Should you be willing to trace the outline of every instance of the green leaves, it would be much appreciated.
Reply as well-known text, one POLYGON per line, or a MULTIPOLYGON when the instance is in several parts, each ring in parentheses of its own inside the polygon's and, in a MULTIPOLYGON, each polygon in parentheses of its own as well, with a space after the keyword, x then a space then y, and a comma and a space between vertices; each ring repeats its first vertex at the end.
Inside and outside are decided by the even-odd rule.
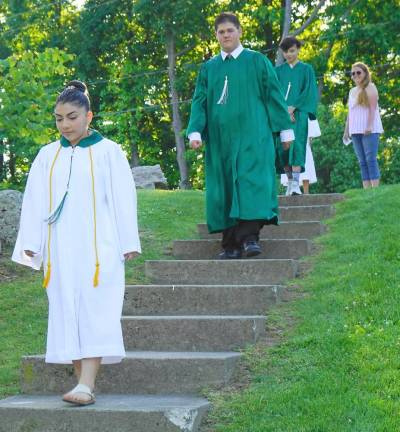
MULTIPOLYGON (((94 126, 122 145, 132 163, 151 164, 160 163, 171 187, 176 187, 179 181, 167 69, 166 36, 173 34, 176 49, 175 88, 179 96, 182 127, 186 126, 197 72, 200 64, 218 52, 213 29, 213 18, 224 9, 238 13, 243 26, 243 42, 245 46, 261 51, 274 61, 281 34, 285 1, 277 0, 225 0, 216 2, 209 0, 120 0, 116 1, 88 0, 78 11, 71 0, 1 0, 0 6, 0 138, 7 168, 7 182, 19 182, 40 145, 45 143, 54 136, 52 107, 56 94, 67 79, 78 78, 88 82, 95 116, 94 126), (14 170, 8 160, 15 153, 16 157, 14 170)), ((314 66, 321 91, 321 107, 320 120, 323 136, 315 141, 314 154, 320 181, 313 189, 323 192, 359 186, 358 165, 351 148, 344 148, 341 143, 344 109, 351 83, 348 73, 352 63, 358 60, 366 62, 372 69, 374 82, 378 87, 385 134, 381 139, 380 160, 383 181, 397 182, 400 175, 400 150, 398 121, 400 94, 398 67, 400 50, 397 25, 400 20, 398 0, 338 0, 328 2, 318 11, 317 19, 298 36, 305 42, 300 57, 314 66)), ((318 4, 319 0, 292 1, 292 30, 300 28, 318 4)), ((200 188, 204 183, 203 159, 189 150, 186 156, 192 184, 200 188)))
POLYGON ((55 48, 48 48, 39 54, 31 51, 27 51, 20 55, 15 54, 0 64, 0 87, 1 91, 0 122, 0 128, 6 153, 14 159, 17 168, 13 181, 18 182, 24 179, 24 173, 41 145, 48 143, 55 133, 54 122, 52 118, 52 113, 58 89, 62 89, 65 77, 69 71, 65 63, 72 61, 72 56, 55 48))

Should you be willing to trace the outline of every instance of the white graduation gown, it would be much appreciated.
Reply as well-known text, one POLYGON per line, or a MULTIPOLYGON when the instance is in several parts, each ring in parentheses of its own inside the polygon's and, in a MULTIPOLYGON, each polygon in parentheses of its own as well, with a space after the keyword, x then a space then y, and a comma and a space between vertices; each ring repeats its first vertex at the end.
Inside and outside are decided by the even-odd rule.
MULTIPOLYGON (((318 121, 308 119, 308 136, 306 150, 305 171, 300 174, 300 184, 302 184, 303 180, 308 180, 310 184, 316 183, 317 181, 316 173, 313 155, 311 149, 310 142, 310 138, 313 138, 321 136, 321 133, 318 121)), ((285 174, 281 174, 281 184, 286 187, 288 183, 287 175, 285 174)))
MULTIPOLYGON (((94 218, 92 184, 89 148, 76 146, 74 152, 69 192, 59 219, 51 227, 50 255, 51 259, 51 275, 47 291, 49 306, 46 363, 67 363, 84 358, 101 357, 104 364, 119 362, 125 355, 121 326, 121 318, 125 284, 124 276, 124 253, 141 250, 137 222, 136 188, 128 162, 118 144, 104 138, 99 142, 91 146, 93 158, 97 224, 97 241, 100 267, 98 287, 93 286, 95 267, 94 218)), ((42 264, 46 271, 48 226, 45 220, 49 214, 49 178, 50 168, 61 141, 57 141, 43 147, 32 164, 24 196, 19 231, 12 259, 17 262, 39 270, 42 264), (36 254, 32 260, 23 251, 32 249, 36 254)), ((66 189, 72 150, 70 146, 61 148, 52 176, 53 194, 53 209, 59 204, 66 189)))

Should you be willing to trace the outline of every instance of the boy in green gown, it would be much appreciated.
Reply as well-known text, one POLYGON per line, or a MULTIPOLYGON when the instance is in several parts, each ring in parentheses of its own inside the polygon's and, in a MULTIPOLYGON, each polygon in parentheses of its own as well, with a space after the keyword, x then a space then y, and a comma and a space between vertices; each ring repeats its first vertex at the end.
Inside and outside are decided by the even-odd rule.
POLYGON ((295 141, 289 150, 283 150, 279 144, 277 148, 277 162, 278 170, 282 173, 286 173, 288 177, 288 183, 286 195, 300 195, 299 179, 300 173, 304 171, 308 131, 308 118, 315 119, 317 104, 318 93, 314 71, 311 65, 299 61, 298 56, 301 45, 300 41, 294 37, 287 37, 280 44, 286 62, 281 65, 276 67, 276 73, 283 90, 293 124, 295 136, 295 141))
POLYGON ((294 138, 291 121, 281 88, 273 68, 268 59, 260 53, 243 48, 240 42, 241 30, 240 24, 236 16, 230 13, 221 13, 215 21, 216 36, 222 49, 221 53, 202 65, 197 81, 192 104, 190 121, 187 132, 192 148, 200 148, 203 138, 206 143, 206 200, 208 229, 212 233, 223 232, 221 259, 231 259, 258 255, 261 251, 258 241, 260 228, 265 224, 278 224, 278 207, 276 187, 275 151, 273 133, 281 132, 282 145, 288 148, 294 138))

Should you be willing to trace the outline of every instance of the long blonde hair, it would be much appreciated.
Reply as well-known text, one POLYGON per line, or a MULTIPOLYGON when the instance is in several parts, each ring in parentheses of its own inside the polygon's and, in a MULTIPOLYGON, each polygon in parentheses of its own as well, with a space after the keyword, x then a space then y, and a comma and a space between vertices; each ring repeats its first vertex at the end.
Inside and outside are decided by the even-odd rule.
POLYGON ((355 66, 363 70, 365 74, 365 76, 362 82, 361 83, 361 90, 358 95, 357 103, 360 105, 365 106, 369 106, 369 99, 366 91, 366 87, 368 86, 371 81, 371 73, 367 65, 361 62, 357 62, 352 65, 352 70, 355 66))

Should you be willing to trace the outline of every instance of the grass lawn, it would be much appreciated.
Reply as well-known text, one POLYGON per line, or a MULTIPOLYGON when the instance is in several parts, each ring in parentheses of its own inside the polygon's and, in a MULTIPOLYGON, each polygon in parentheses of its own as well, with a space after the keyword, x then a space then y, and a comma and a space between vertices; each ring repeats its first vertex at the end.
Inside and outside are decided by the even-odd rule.
MULTIPOLYGON (((12 263, 9 258, 11 250, 7 249, 0 257, 0 399, 19 392, 19 375, 20 359, 22 355, 44 353, 47 321, 47 300, 45 291, 41 286, 42 274, 12 263)), ((150 259, 171 258, 170 249, 173 239, 196 238, 196 224, 204 221, 203 193, 198 191, 138 191, 139 217, 143 254, 138 259, 128 262, 126 270, 126 283, 135 284, 146 282, 144 271, 144 261, 150 259)))
POLYGON ((332 432, 346 431, 369 432, 400 432, 400 191, 400 186, 395 185, 367 191, 350 191, 345 202, 339 204, 336 218, 329 222, 330 232, 317 241, 323 248, 318 256, 308 258, 313 264, 313 270, 300 283, 299 288, 305 295, 290 303, 279 305, 269 316, 269 326, 283 328, 283 337, 279 344, 272 348, 260 345, 247 351, 246 358, 251 375, 251 384, 245 391, 210 394, 216 407, 211 416, 212 430, 220 432, 332 432), (297 324, 288 326, 294 320, 297 324))

